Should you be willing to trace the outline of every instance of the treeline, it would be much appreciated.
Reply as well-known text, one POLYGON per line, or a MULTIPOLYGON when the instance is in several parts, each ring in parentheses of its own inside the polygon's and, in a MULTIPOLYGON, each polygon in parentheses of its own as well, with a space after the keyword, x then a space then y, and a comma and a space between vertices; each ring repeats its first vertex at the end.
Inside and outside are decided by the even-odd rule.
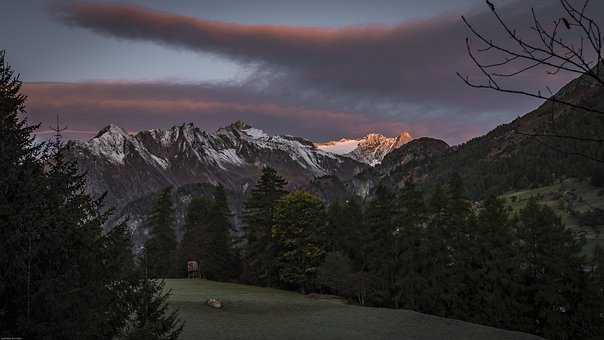
MULTIPOLYGON (((603 332, 604 295, 604 251, 597 250, 595 256, 587 258, 581 255, 583 239, 565 227, 554 211, 533 199, 518 213, 511 212, 500 199, 492 197, 478 205, 467 199, 461 177, 453 175, 446 186, 438 187, 427 196, 410 180, 396 193, 381 186, 371 202, 362 204, 353 199, 325 206, 320 199, 306 192, 286 192, 286 181, 270 168, 266 168, 246 202, 243 218, 245 225, 243 237, 234 237, 224 190, 218 186, 213 200, 192 199, 186 219, 185 236, 181 244, 170 243, 181 277, 187 259, 199 260, 206 277, 218 280, 237 280, 244 283, 309 292, 337 294, 361 305, 401 308, 503 328, 533 333, 551 339, 598 338, 603 332)), ((170 197, 164 193, 159 197, 170 197)))
POLYGON ((187 261, 197 261, 200 265, 200 275, 207 279, 221 281, 237 281, 240 271, 239 249, 236 238, 231 237, 235 230, 231 222, 232 216, 228 206, 227 197, 223 187, 217 186, 211 198, 201 197, 193 197, 187 208, 184 229, 184 234, 180 243, 177 240, 175 229, 175 212, 171 198, 172 188, 167 188, 160 192, 154 200, 149 220, 150 228, 149 239, 145 242, 141 260, 148 276, 152 278, 180 278, 187 277, 187 261))
POLYGON ((248 243, 244 262, 256 283, 308 290, 327 291, 354 299, 360 304, 408 309, 503 328, 524 331, 555 339, 591 338, 603 334, 604 253, 598 249, 596 258, 588 259, 580 256, 583 242, 580 237, 566 228, 552 210, 533 199, 517 214, 512 214, 500 199, 490 198, 477 208, 466 197, 461 177, 453 175, 446 186, 437 188, 427 197, 410 181, 396 193, 383 187, 378 190, 375 199, 364 207, 353 200, 333 204, 328 208, 310 194, 299 192, 288 194, 284 193, 284 182, 270 169, 265 171, 247 206, 248 243))
POLYGON ((50 143, 36 143, 33 133, 37 128, 21 117, 25 114, 25 97, 19 93, 21 83, 5 62, 4 52, 0 52, 0 337, 18 339, 177 339, 182 329, 177 313, 169 309, 163 283, 145 279, 132 254, 132 245, 127 228, 121 224, 108 233, 103 232, 102 226, 108 217, 102 206, 102 199, 93 199, 86 192, 86 180, 74 163, 65 159, 66 149, 58 137, 50 143))

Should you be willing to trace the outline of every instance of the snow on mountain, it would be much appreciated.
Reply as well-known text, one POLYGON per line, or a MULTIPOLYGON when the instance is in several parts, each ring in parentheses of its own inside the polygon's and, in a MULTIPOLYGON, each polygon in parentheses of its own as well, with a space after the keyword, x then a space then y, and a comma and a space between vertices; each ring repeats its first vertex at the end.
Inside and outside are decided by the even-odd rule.
POLYGON ((344 138, 337 141, 332 141, 324 143, 316 143, 316 147, 324 151, 339 155, 344 155, 348 154, 353 151, 358 147, 359 143, 361 143, 362 139, 357 140, 353 139, 346 139, 344 138))
POLYGON ((274 136, 241 122, 236 122, 213 133, 205 132, 190 123, 166 129, 156 129, 130 134, 116 125, 109 125, 88 141, 70 141, 71 155, 78 163, 80 168, 87 173, 90 192, 97 195, 108 191, 108 205, 119 208, 134 200, 169 186, 177 187, 196 183, 221 184, 232 193, 242 195, 255 184, 258 176, 264 166, 271 166, 284 176, 292 187, 302 187, 318 177, 333 175, 343 179, 350 178, 364 169, 365 165, 354 160, 318 149, 312 142, 302 138, 290 136, 274 136))
POLYGON ((342 140, 316 144, 317 148, 334 154, 346 156, 361 162, 374 166, 380 164, 386 155, 412 140, 411 134, 407 132, 403 132, 399 136, 391 138, 378 134, 370 134, 361 139, 343 139, 342 140))
POLYGON ((242 130, 242 131, 253 139, 260 139, 270 137, 263 131, 255 128, 251 128, 250 126, 250 128, 242 130))

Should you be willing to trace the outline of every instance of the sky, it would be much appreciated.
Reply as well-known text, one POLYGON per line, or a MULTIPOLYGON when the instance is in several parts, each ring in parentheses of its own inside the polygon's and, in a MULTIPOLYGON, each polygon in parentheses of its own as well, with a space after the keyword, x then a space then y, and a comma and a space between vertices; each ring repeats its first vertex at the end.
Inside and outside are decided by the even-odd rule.
MULTIPOLYGON (((148 0, 98 1, 6 0, 0 2, 0 49, 6 50, 8 61, 24 82, 23 92, 28 95, 27 110, 30 121, 42 123, 41 134, 47 133, 57 114, 68 129, 64 134, 69 138, 89 138, 106 125, 113 123, 133 132, 144 129, 161 128, 192 122, 209 132, 239 119, 270 133, 297 135, 318 141, 360 137, 368 133, 381 133, 392 137, 406 130, 416 137, 429 136, 443 139, 451 144, 465 142, 540 105, 537 101, 470 88, 457 78, 456 73, 479 76, 466 53, 465 39, 469 34, 459 17, 464 15, 483 32, 502 40, 504 36, 494 23, 492 14, 482 0, 214 0, 182 1, 148 0)), ((560 8, 554 0, 493 0, 508 21, 529 34, 530 6, 547 20, 558 15, 560 8)), ((551 76, 536 71, 513 80, 513 85, 520 88, 538 89, 547 86, 556 90, 574 76, 560 74, 551 76)), ((604 3, 598 0, 588 10, 600 20, 604 15, 604 3)))

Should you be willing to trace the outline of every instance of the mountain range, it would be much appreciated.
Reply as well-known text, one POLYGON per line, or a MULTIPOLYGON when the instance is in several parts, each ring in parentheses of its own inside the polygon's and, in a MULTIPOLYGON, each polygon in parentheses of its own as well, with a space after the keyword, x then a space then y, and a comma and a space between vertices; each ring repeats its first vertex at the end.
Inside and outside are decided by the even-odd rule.
MULTIPOLYGON (((223 185, 229 194, 235 212, 241 212, 243 199, 253 187, 264 166, 271 166, 287 179, 290 189, 305 188, 317 177, 332 176, 347 181, 370 166, 351 158, 324 151, 316 147, 314 143, 306 139, 292 136, 271 136, 240 121, 211 133, 205 132, 191 124, 185 124, 164 130, 149 130, 131 134, 116 125, 110 125, 100 130, 96 136, 87 141, 72 141, 68 143, 70 155, 87 174, 89 192, 95 196, 107 193, 105 204, 116 209, 110 223, 115 224, 128 218, 128 222, 134 230, 145 223, 145 215, 151 203, 152 194, 167 187, 174 187, 174 200, 184 202, 192 196, 209 194, 211 185, 223 185)), ((177 209, 177 217, 181 221, 185 210, 177 209)))
MULTIPOLYGON (((70 155, 87 174, 89 191, 96 196, 107 193, 106 205, 116 208, 108 225, 126 221, 142 240, 146 236, 146 215, 150 209, 153 194, 168 186, 176 188, 173 192, 178 222, 182 224, 186 203, 194 195, 210 195, 213 186, 220 184, 228 191, 236 226, 245 200, 265 165, 273 167, 288 181, 290 190, 302 189, 315 193, 328 202, 355 196, 367 200, 380 184, 395 189, 411 177, 427 189, 445 183, 450 174, 457 173, 464 179, 470 197, 477 200, 491 194, 544 185, 561 178, 589 176, 597 164, 580 155, 589 154, 604 160, 604 148, 601 143, 584 144, 549 138, 539 138, 555 128, 560 134, 599 138, 604 128, 604 119, 547 101, 535 110, 482 136, 453 147, 441 140, 425 137, 414 139, 406 131, 393 139, 374 133, 360 139, 347 139, 326 143, 315 143, 306 139, 289 135, 273 136, 240 121, 211 133, 202 130, 190 123, 163 130, 149 130, 131 134, 116 125, 108 125, 89 141, 72 141, 68 143, 70 155)), ((581 76, 556 93, 557 98, 573 103, 604 109, 603 89, 581 76)))

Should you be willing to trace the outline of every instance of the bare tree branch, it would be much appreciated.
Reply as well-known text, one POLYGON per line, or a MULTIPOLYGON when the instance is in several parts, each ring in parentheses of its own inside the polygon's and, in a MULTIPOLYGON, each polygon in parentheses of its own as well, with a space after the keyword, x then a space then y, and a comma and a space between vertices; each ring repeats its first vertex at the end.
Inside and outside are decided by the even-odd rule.
MULTIPOLYGON (((509 25, 492 2, 487 0, 486 3, 496 20, 497 25, 502 28, 512 45, 496 41, 482 33, 463 16, 461 18, 473 38, 477 39, 483 47, 473 49, 470 37, 466 38, 466 47, 468 55, 477 69, 484 77, 482 81, 474 81, 458 72, 457 76, 469 87, 481 89, 488 89, 503 93, 524 96, 562 105, 582 113, 593 114, 599 117, 604 116, 604 110, 578 102, 573 102, 554 94, 550 87, 544 87, 550 95, 544 95, 541 90, 516 89, 505 86, 500 80, 504 78, 513 78, 544 66, 546 75, 556 75, 563 72, 586 78, 592 81, 598 86, 604 87, 604 76, 600 70, 604 64, 602 50, 602 36, 598 23, 587 15, 590 0, 585 0, 582 6, 575 6, 568 0, 559 0, 562 14, 549 25, 543 25, 534 8, 530 10, 532 25, 529 31, 535 33, 535 39, 529 40, 521 36, 518 31, 509 25), (492 54, 500 54, 498 62, 482 62, 483 58, 488 51, 490 58, 492 54)), ((515 130, 517 134, 533 137, 540 140, 545 138, 585 143, 604 143, 604 138, 597 138, 590 136, 580 136, 554 131, 528 133, 515 130)), ((580 156, 600 162, 604 161, 590 155, 565 151, 566 154, 580 156)))

